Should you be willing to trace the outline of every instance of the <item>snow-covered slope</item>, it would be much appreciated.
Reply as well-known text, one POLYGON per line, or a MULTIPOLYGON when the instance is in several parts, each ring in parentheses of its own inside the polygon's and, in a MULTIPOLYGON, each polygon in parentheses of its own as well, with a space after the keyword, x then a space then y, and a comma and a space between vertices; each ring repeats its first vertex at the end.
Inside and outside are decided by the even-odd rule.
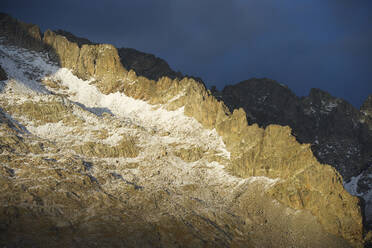
MULTIPOLYGON (((136 100, 127 96, 122 93, 102 94, 95 86, 90 84, 94 79, 87 81, 81 80, 71 73, 71 71, 65 68, 59 68, 46 60, 46 55, 36 53, 13 47, 0 46, 0 50, 2 58, 1 64, 8 73, 11 79, 6 82, 6 88, 3 93, 3 97, 8 100, 17 99, 17 103, 21 103, 29 99, 36 101, 48 100, 52 94, 65 94, 70 104, 78 106, 87 111, 93 113, 90 117, 95 116, 96 120, 104 113, 108 113, 118 120, 134 125, 138 125, 148 131, 164 133, 169 132, 169 136, 165 138, 172 142, 182 141, 183 143, 198 144, 202 146, 206 149, 215 149, 228 158, 229 156, 221 139, 217 134, 215 130, 206 130, 196 121, 192 118, 185 116, 182 108, 175 111, 167 111, 161 106, 154 106, 140 100, 136 100), (62 89, 56 90, 48 89, 39 82, 45 80, 51 80, 57 82, 62 89)), ((99 128, 109 128, 106 125, 99 128)), ((114 130, 117 132, 123 132, 123 130, 114 130)), ((55 134, 60 135, 60 131, 55 134)), ((39 130, 43 129, 42 125, 39 130)), ((89 118, 85 116, 81 118, 89 118)), ((55 124, 57 128, 59 124, 55 124)))

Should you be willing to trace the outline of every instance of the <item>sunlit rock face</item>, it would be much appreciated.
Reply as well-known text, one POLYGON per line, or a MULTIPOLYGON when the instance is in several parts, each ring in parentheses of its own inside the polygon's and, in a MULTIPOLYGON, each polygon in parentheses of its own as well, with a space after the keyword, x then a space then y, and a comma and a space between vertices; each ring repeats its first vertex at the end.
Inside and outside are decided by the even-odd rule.
POLYGON ((367 127, 361 121, 361 113, 350 104, 341 99, 333 97, 326 92, 316 89, 311 90, 309 96, 301 98, 297 97, 286 87, 272 80, 266 79, 252 79, 233 86, 227 86, 220 94, 230 108, 233 109, 241 107, 247 112, 248 123, 257 123, 261 126, 265 127, 271 124, 287 125, 291 127, 298 141, 302 143, 310 143, 315 156, 320 161, 332 165, 339 171, 346 181, 349 181, 351 177, 356 176, 365 168, 371 155, 370 150, 372 144, 368 141, 372 136, 367 127))
POLYGON ((318 161, 331 165, 341 174, 347 186, 352 185, 357 177, 359 178, 355 190, 348 187, 349 192, 355 195, 362 196, 367 204, 365 209, 368 214, 367 219, 371 219, 371 194, 372 184, 369 179, 372 162, 372 132, 369 126, 369 107, 367 99, 360 111, 342 99, 336 98, 325 92, 318 89, 311 89, 309 96, 299 98, 287 87, 269 79, 251 79, 232 86, 226 86, 222 92, 214 92, 218 97, 224 100, 230 109, 243 108, 246 112, 248 123, 257 123, 261 126, 265 127, 271 124, 287 125, 292 128, 292 133, 300 143, 311 143, 311 149, 318 161))
POLYGON ((116 48, 111 45, 105 44, 93 45, 89 44, 85 44, 80 47, 77 43, 70 42, 66 37, 57 34, 49 30, 44 33, 43 42, 50 47, 49 52, 61 67, 69 68, 73 71, 75 75, 79 76, 80 78, 88 80, 92 77, 96 80, 106 82, 108 86, 105 90, 107 91, 111 90, 112 85, 118 85, 122 83, 122 78, 124 78, 127 72, 121 65, 120 59, 116 48))
POLYGON ((133 70, 127 71, 121 64, 122 59, 114 46, 74 42, 60 32, 46 31, 43 36, 33 38, 31 31, 7 16, 1 16, 1 27, 0 63, 8 77, 0 94, 1 139, 0 202, 1 233, 0 244, 4 246, 27 247, 31 246, 60 247, 348 247, 362 247, 364 241, 362 219, 358 198, 351 195, 343 188, 341 175, 331 166, 319 163, 312 153, 310 145, 298 143, 288 127, 273 125, 262 128, 256 124, 248 125, 246 112, 241 108, 232 112, 200 83, 190 78, 174 79, 163 77, 156 81, 136 74, 133 70), (35 42, 42 51, 21 44, 35 42), (20 35, 12 29, 23 31, 20 35), (17 36, 20 43, 13 42, 17 36))

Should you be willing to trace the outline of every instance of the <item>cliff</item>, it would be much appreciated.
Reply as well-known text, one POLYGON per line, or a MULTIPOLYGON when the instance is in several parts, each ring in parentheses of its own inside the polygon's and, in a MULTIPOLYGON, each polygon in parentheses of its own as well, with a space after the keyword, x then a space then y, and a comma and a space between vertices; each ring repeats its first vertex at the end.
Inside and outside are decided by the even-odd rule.
POLYGON ((292 133, 300 143, 309 143, 314 155, 318 161, 331 165, 341 174, 347 186, 358 177, 357 188, 352 193, 359 196, 363 196, 366 202, 367 221, 371 219, 370 215, 372 204, 369 196, 372 184, 369 182, 370 168, 372 164, 372 133, 369 125, 368 108, 368 99, 364 104, 360 111, 344 100, 332 96, 328 93, 318 89, 311 89, 309 96, 299 98, 290 89, 270 79, 251 79, 232 86, 227 86, 220 92, 215 92, 231 109, 244 108, 249 123, 256 123, 263 127, 273 124, 286 125, 292 127, 292 133))

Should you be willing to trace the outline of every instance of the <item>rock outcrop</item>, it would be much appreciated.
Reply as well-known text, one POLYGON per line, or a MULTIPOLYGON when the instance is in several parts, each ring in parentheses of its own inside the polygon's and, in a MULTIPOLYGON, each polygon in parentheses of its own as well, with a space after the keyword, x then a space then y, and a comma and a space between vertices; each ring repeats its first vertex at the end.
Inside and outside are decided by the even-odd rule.
POLYGON ((372 114, 372 94, 370 95, 369 95, 363 104, 362 103, 361 110, 362 112, 366 113, 366 114, 371 116, 372 114))
POLYGON ((94 45, 95 43, 85 38, 80 37, 76 36, 73 34, 69 32, 64 30, 59 29, 54 31, 55 34, 62 36, 69 40, 69 41, 73 43, 77 43, 79 47, 83 47, 81 46, 85 44, 91 45, 94 45))
MULTIPOLYGON (((58 61, 61 67, 65 67, 70 69, 82 79, 89 79, 93 77, 98 81, 106 82, 109 86, 122 84, 122 80, 125 76, 127 72, 122 66, 120 60, 117 50, 114 46, 106 44, 93 45, 85 44, 80 47, 77 43, 70 42, 66 37, 57 34, 49 30, 44 33, 43 42, 51 48, 49 51, 52 55, 54 59, 58 61)), ((110 86, 103 91, 107 92, 111 90, 110 86)))
POLYGON ((264 127, 271 124, 288 125, 293 129, 293 133, 299 142, 312 144, 312 150, 320 162, 329 164, 333 166, 339 171, 346 181, 349 181, 351 177, 356 176, 370 163, 372 147, 371 139, 372 135, 361 121, 361 113, 350 104, 341 99, 333 97, 327 93, 318 89, 312 89, 308 97, 300 98, 296 96, 286 87, 272 80, 266 79, 252 79, 233 86, 228 86, 221 92, 221 96, 230 109, 242 108, 247 112, 248 123, 256 123, 264 127), (346 157, 342 154, 350 154, 346 157))
POLYGON ((24 48, 33 49, 31 50, 41 51, 45 49, 45 45, 41 41, 42 38, 40 29, 37 25, 25 23, 17 20, 6 14, 0 12, 0 35, 7 38, 5 39, 12 44, 20 46, 24 48))
MULTIPOLYGON (((230 109, 243 108, 246 112, 247 118, 249 123, 258 123, 260 126, 265 127, 271 124, 287 125, 291 127, 293 134, 299 142, 311 144, 311 149, 319 162, 332 165, 343 177, 345 182, 349 182, 352 178, 362 174, 366 174, 372 164, 372 132, 368 129, 366 117, 349 103, 341 99, 333 97, 326 92, 316 89, 312 89, 307 97, 299 98, 287 87, 269 79, 252 79, 232 86, 225 87, 222 92, 216 92, 215 94, 222 99, 230 109)), ((358 193, 367 194, 371 189, 367 182, 361 183, 364 187, 359 187, 358 193)), ((364 105, 368 107, 368 99, 364 105)), ((367 114, 369 110, 365 110, 367 114)))
MULTIPOLYGON (((179 78, 183 78, 182 73, 173 71, 166 61, 151 54, 142 52, 132 48, 118 48, 117 50, 122 64, 124 68, 128 71, 133 70, 137 75, 145 77, 152 80, 158 80, 162 77, 168 77, 172 79, 179 78)), ((84 45, 97 45, 97 44, 85 38, 79 37, 67 31, 63 30, 57 30, 52 32, 55 34, 64 37, 73 44, 77 44, 80 48, 84 45)))
MULTIPOLYGON (((241 247, 259 246, 268 247, 275 245, 283 247, 294 245, 301 247, 312 246, 337 247, 350 245, 361 248, 363 241, 363 228, 359 200, 344 190, 340 174, 329 165, 319 163, 313 155, 310 145, 298 143, 290 128, 277 125, 268 125, 262 128, 256 124, 248 125, 247 117, 252 116, 240 108, 231 113, 224 103, 213 96, 203 84, 189 78, 177 79, 163 77, 156 81, 148 79, 124 68, 117 49, 110 45, 82 44, 76 43, 57 33, 48 30, 44 33, 40 47, 47 46, 51 58, 58 61, 60 66, 68 68, 81 79, 90 80, 103 93, 123 94, 170 111, 183 108, 184 114, 201 124, 201 128, 216 131, 229 153, 228 157, 218 159, 232 175, 247 179, 240 181, 228 176, 237 186, 229 188, 229 181, 220 180, 217 185, 207 180, 217 180, 216 176, 204 176, 206 163, 203 159, 209 148, 201 149, 191 147, 176 149, 164 142, 168 146, 165 150, 153 142, 146 130, 139 129, 133 124, 125 124, 124 130, 130 130, 137 135, 139 141, 149 140, 147 149, 151 156, 140 159, 133 158, 118 165, 119 160, 98 160, 108 147, 87 142, 75 149, 82 157, 67 158, 63 155, 34 161, 23 153, 8 155, 7 166, 21 171, 27 185, 18 185, 10 170, 4 169, 4 184, 9 191, 2 192, 2 217, 5 221, 6 235, 11 235, 12 244, 17 243, 17 235, 21 235, 29 243, 20 245, 32 245, 36 230, 40 232, 37 236, 38 242, 48 240, 50 234, 61 233, 51 244, 58 243, 69 246, 75 242, 78 247, 82 240, 89 242, 87 246, 108 241, 106 245, 147 246, 161 245, 170 247, 175 244, 182 246, 241 247), (181 173, 195 175, 186 180, 194 181, 185 187, 171 186, 177 179, 173 173, 187 168, 176 168, 169 173, 174 157, 161 161, 169 154, 173 154, 185 162, 196 163, 199 167, 181 173), (134 171, 143 173, 134 180, 129 180, 131 172, 125 169, 126 164, 142 164, 139 169, 134 171), (250 186, 249 181, 261 179, 266 183, 250 186), (84 162, 91 159, 97 171, 89 171, 90 165, 84 162), (43 174, 48 182, 38 182, 36 178, 43 174), (121 183, 119 188, 110 187, 116 179, 121 183), (125 176, 111 171, 121 169, 125 170, 125 176), (73 229, 74 240, 67 239, 73 229), (301 220, 312 228, 300 225, 301 220), (191 148, 190 156, 184 155, 191 148), (29 170, 35 171, 32 177, 26 176, 32 174, 29 170), (58 196, 53 196, 52 192, 58 192, 58 196), (263 223, 262 227, 256 227, 258 223, 263 223), (142 187, 137 181, 147 185, 142 187), (156 179, 153 184, 150 178, 156 179)), ((129 153, 121 153, 114 145, 111 156, 126 157, 137 157, 144 153, 135 153, 136 145, 131 141, 123 145, 129 148, 129 153)), ((14 20, 1 16, 2 28, 0 34, 7 38, 19 35, 11 32, 14 28, 5 24, 10 20, 13 26, 14 20)), ((304 100, 310 109, 314 106, 329 112, 330 105, 304 100)), ((52 141, 47 151, 58 155, 58 149, 69 150, 73 145, 66 143, 62 148, 54 147, 52 141)), ((47 132, 44 136, 61 143, 64 135, 56 137, 47 132)), ((99 118, 88 117, 82 125, 91 125, 88 120, 99 118)), ((61 123, 63 116, 53 115, 61 123)), ((11 115, 18 114, 8 106, 11 115)), ((347 104, 341 104, 342 109, 348 109, 347 104)), ((318 92, 314 92, 313 98, 317 99, 318 92)), ((83 110, 73 110, 74 115, 83 110)), ((143 142, 139 147, 146 150, 143 142)), ((38 126, 31 128, 39 132, 38 126)), ((28 29, 20 29, 27 33, 28 29)), ((2 104, 7 105, 7 99, 2 104)), ((30 107, 36 109, 45 107, 30 107)))
POLYGON ((362 120, 368 125, 370 130, 372 130, 372 93, 371 96, 370 94, 362 105, 360 109, 360 113, 361 112, 363 116, 362 115, 362 120))

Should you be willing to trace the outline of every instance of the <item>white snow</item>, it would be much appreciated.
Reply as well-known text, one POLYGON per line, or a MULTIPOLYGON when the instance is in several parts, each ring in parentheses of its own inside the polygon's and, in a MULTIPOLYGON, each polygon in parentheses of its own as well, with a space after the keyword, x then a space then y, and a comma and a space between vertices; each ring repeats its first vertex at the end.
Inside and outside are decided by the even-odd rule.
POLYGON ((181 92, 177 95, 170 99, 168 102, 169 103, 173 102, 184 96, 185 96, 186 92, 184 91, 181 92))
POLYGON ((131 98, 120 92, 111 93, 107 95, 100 92, 95 86, 90 84, 91 80, 85 81, 78 78, 69 70, 65 68, 61 68, 57 72, 50 76, 50 78, 61 82, 61 84, 69 88, 70 100, 81 104, 90 109, 104 109, 110 112, 120 119, 128 119, 133 123, 141 126, 148 130, 154 130, 162 132, 171 132, 170 137, 182 137, 184 142, 201 144, 208 148, 217 150, 224 154, 229 159, 230 154, 226 149, 221 137, 217 134, 216 130, 206 130, 202 125, 192 118, 184 115, 184 108, 182 107, 174 111, 169 111, 158 105, 151 105, 144 101, 131 98))
POLYGON ((271 187, 280 181, 279 177, 274 179, 262 176, 253 176, 246 179, 248 183, 260 182, 264 184, 265 185, 265 189, 267 189, 271 187))
MULTIPOLYGON (((365 201, 366 206, 365 207, 365 214, 367 218, 367 220, 372 220, 372 189, 369 190, 369 191, 362 193, 358 193, 357 189, 358 187, 358 182, 362 176, 362 173, 354 178, 353 176, 349 182, 344 184, 344 188, 352 195, 362 197, 365 201)), ((368 176, 371 177, 371 175, 368 176)))
POLYGON ((69 135, 73 129, 72 127, 65 126, 62 122, 61 120, 60 122, 54 123, 48 123, 39 126, 27 125, 28 131, 39 137, 45 138, 50 140, 54 140, 56 137, 56 133, 58 133, 58 137, 59 139, 64 137, 68 139, 69 137, 70 139, 69 135), (58 132, 55 131, 58 130, 58 132))
POLYGON ((372 221, 372 190, 369 190, 368 192, 363 195, 363 199, 365 200, 366 205, 365 210, 365 214, 367 218, 367 220, 372 221))
MULTIPOLYGON (((153 106, 144 101, 134 99, 129 97, 122 93, 117 92, 106 95, 101 93, 95 86, 90 84, 94 79, 85 81, 78 78, 69 70, 65 68, 60 68, 48 61, 47 55, 15 47, 7 46, 0 44, 0 63, 9 76, 6 86, 13 95, 7 99, 18 104, 28 100, 36 101, 45 100, 44 94, 49 95, 50 92, 39 82, 42 79, 50 79, 55 80, 68 88, 69 99, 99 116, 103 112, 108 112, 113 114, 122 121, 140 126, 148 130, 154 130, 160 132, 170 132, 170 138, 177 138, 181 137, 188 143, 201 143, 201 145, 209 149, 215 149, 219 151, 227 157, 230 155, 220 137, 215 130, 206 130, 195 119, 185 116, 182 107, 175 111, 168 111, 161 106, 153 106), (30 71, 35 73, 28 77, 30 71)), ((45 138, 52 138, 53 132, 50 130, 62 130, 53 136, 61 136, 71 138, 68 133, 72 128, 64 128, 62 123, 52 124, 53 123, 43 126, 29 128, 36 134, 40 136, 44 134, 45 138)), ((115 130, 110 137, 100 142, 115 145, 121 137, 115 130)), ((90 116, 91 124, 97 126, 97 121, 95 116, 90 116)), ((181 93, 170 100, 175 101, 185 93, 181 93)), ((84 140, 89 140, 89 137, 85 137, 84 140)), ((67 93, 64 91, 58 93, 67 93)), ((105 128, 101 126, 98 128, 105 128)))
POLYGON ((324 100, 321 101, 322 105, 323 109, 324 109, 328 112, 330 112, 335 108, 338 106, 337 102, 331 102, 333 101, 328 102, 324 101, 324 100))
POLYGON ((46 93, 48 92, 37 80, 48 74, 52 73, 58 68, 50 62, 46 62, 47 56, 46 54, 33 52, 28 50, 10 46, 5 46, 0 43, 0 63, 3 68, 6 72, 10 81, 13 83, 14 90, 26 93, 46 93))
POLYGON ((313 106, 312 107, 311 105, 309 109, 304 109, 304 113, 307 115, 312 115, 316 113, 316 111, 313 106))
POLYGON ((362 195, 357 192, 357 186, 358 188, 357 184, 362 175, 362 174, 359 175, 355 177, 352 177, 350 181, 348 183, 344 183, 344 188, 351 194, 356 196, 360 196, 362 195))

